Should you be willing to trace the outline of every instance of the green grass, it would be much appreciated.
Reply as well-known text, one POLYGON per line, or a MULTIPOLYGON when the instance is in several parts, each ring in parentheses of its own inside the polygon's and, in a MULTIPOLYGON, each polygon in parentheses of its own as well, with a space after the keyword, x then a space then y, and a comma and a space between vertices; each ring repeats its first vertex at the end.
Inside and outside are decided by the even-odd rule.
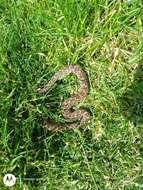
POLYGON ((143 190, 143 135, 142 84, 138 77, 138 74, 142 75, 140 65, 142 63, 143 47, 143 5, 142 0, 121 1, 119 0, 102 0, 98 1, 94 0, 19 0, 15 1, 11 0, 0 0, 0 189, 5 190, 6 188, 1 180, 6 173, 13 173, 17 178, 17 182, 13 189, 22 190, 97 190, 143 190), (86 72, 89 78, 90 90, 89 94, 85 100, 78 105, 87 107, 91 112, 92 116, 91 121, 84 126, 75 130, 60 132, 54 132, 44 129, 41 124, 41 118, 46 117, 57 122, 65 122, 60 113, 60 105, 77 87, 75 77, 69 76, 58 82, 49 93, 39 96, 35 90, 38 87, 46 84, 53 74, 63 67, 69 64, 79 64, 86 72), (33 181, 29 181, 23 178, 35 178, 38 180, 33 181))

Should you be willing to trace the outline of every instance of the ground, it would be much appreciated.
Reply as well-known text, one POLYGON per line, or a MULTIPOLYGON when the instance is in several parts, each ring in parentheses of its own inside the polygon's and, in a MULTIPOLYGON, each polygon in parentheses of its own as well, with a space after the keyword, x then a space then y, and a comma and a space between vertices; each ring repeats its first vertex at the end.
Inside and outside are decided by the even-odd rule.
POLYGON ((0 119, 0 189, 4 190, 8 188, 2 183, 3 176, 7 173, 13 173, 17 178, 17 182, 13 189, 19 190, 68 190, 143 190, 143 121, 142 74, 141 70, 143 47, 143 5, 142 0, 99 0, 40 0, 19 0, 15 1, 11 0, 0 0, 0 119), (89 85, 89 93, 85 100, 80 103, 78 107, 83 106, 90 110, 92 116, 90 121, 85 125, 78 129, 61 132, 50 131, 44 128, 41 123, 42 118, 46 117, 57 123, 65 121, 60 112, 60 106, 64 99, 70 97, 77 88, 78 82, 74 76, 69 76, 60 81, 55 84, 50 92, 42 95, 37 94, 36 89, 41 86, 45 85, 56 72, 65 66, 71 64, 79 64, 87 74, 89 85))

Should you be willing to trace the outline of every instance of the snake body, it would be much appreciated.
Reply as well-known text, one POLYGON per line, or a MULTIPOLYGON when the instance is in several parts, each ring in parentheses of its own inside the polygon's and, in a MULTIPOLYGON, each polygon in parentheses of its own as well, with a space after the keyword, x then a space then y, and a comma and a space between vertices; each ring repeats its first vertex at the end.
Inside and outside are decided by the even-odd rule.
POLYGON ((86 110, 82 108, 78 110, 72 111, 71 110, 72 106, 79 104, 88 94, 89 89, 88 86, 87 78, 85 73, 81 68, 79 65, 68 65, 70 66, 66 66, 53 75, 53 76, 46 86, 42 88, 38 88, 37 91, 37 92, 41 94, 47 92, 50 88, 56 81, 61 79, 72 73, 76 75, 80 83, 80 86, 77 92, 63 102, 61 108, 61 112, 65 119, 68 119, 75 123, 65 124, 66 125, 55 124, 49 123, 47 119, 46 118, 43 122, 44 127, 48 128, 49 129, 62 129, 62 130, 66 129, 70 129, 77 128, 86 123, 90 118, 90 113, 86 111, 86 110))

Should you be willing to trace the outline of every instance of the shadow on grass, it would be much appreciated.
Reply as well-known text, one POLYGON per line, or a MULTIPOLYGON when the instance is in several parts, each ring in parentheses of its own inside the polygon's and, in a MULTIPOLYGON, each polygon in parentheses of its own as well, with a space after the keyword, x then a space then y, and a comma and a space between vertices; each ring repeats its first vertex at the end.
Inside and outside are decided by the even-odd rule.
POLYGON ((136 125, 138 122, 139 124, 143 123, 143 64, 140 64, 137 69, 136 73, 134 77, 134 81, 131 86, 127 89, 126 93, 124 93, 120 100, 120 104, 121 110, 123 114, 127 119, 131 121, 136 125))

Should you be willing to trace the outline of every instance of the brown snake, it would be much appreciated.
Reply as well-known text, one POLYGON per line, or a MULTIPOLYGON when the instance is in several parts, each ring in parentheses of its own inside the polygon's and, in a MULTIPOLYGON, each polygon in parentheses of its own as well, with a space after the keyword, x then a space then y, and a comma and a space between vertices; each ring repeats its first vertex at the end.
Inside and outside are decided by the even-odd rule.
POLYGON ((69 119, 71 121, 76 122, 74 121, 79 121, 79 122, 67 124, 60 125, 56 124, 49 123, 47 120, 44 120, 43 124, 45 128, 52 129, 60 130, 77 128, 89 121, 90 117, 90 113, 86 111, 86 110, 82 108, 78 110, 74 111, 71 111, 71 107, 74 105, 78 104, 87 96, 88 92, 88 84, 85 72, 82 70, 80 66, 76 65, 68 65, 70 66, 66 66, 62 69, 56 73, 54 75, 45 87, 36 89, 39 94, 47 92, 52 85, 58 80, 59 80, 68 75, 71 74, 71 73, 76 75, 80 83, 80 86, 77 92, 71 97, 65 100, 62 104, 61 109, 62 115, 63 115, 65 119, 69 119))

